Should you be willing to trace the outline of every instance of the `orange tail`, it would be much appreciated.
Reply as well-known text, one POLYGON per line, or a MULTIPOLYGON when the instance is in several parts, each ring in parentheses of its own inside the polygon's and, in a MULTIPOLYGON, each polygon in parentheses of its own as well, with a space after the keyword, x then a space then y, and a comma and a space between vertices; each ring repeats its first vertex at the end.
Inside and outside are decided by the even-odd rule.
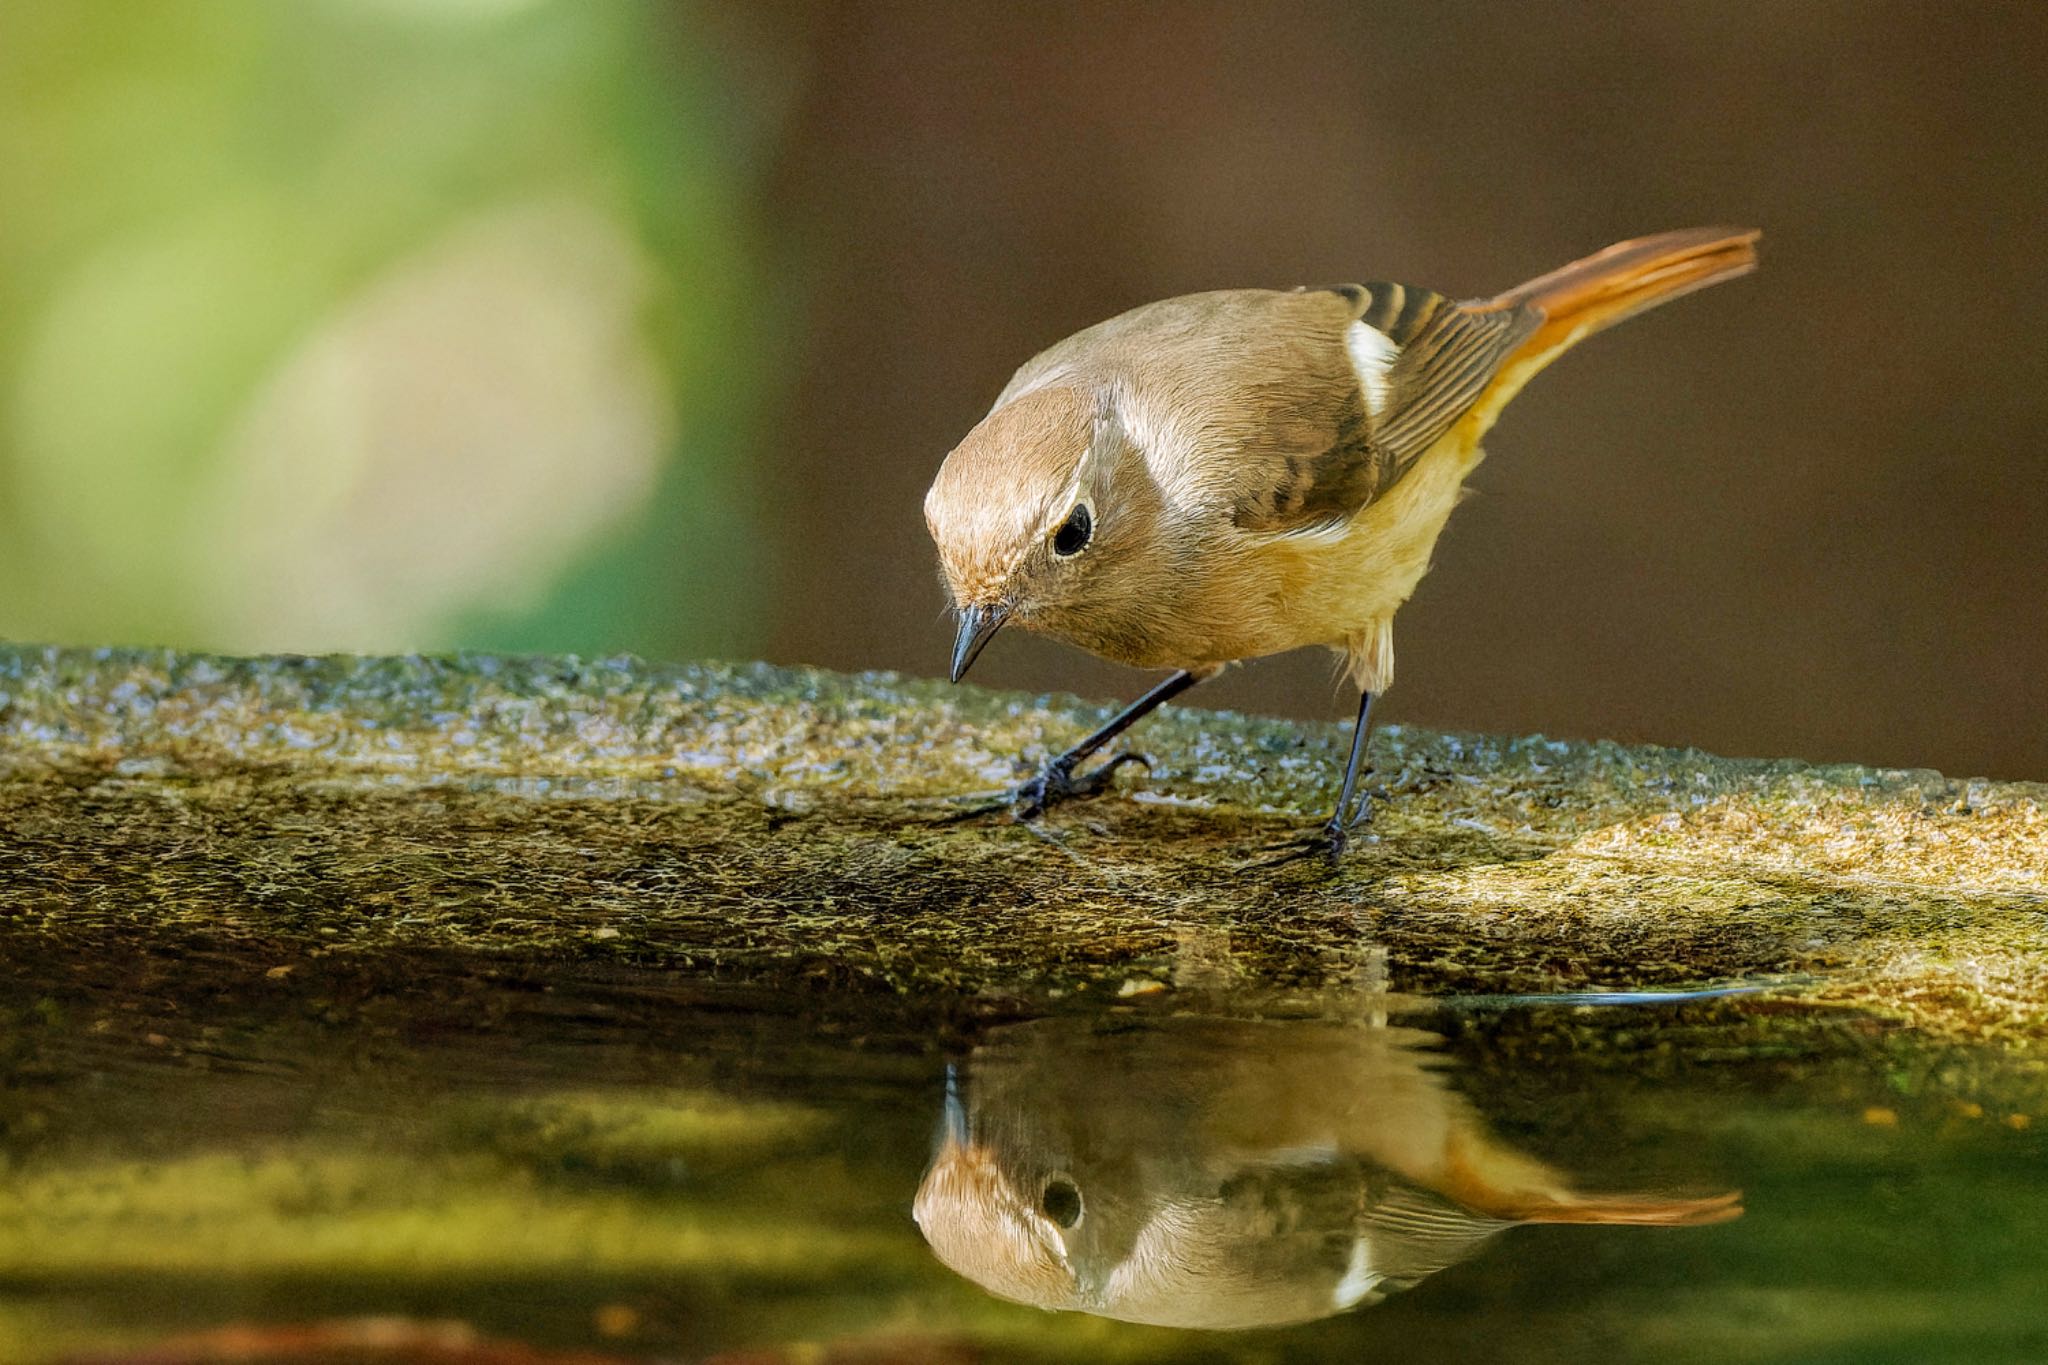
POLYGON ((1660 1197, 1649 1194, 1588 1195, 1575 1192, 1557 1173, 1533 1159, 1494 1145, 1478 1133, 1457 1133, 1446 1143, 1441 1170, 1430 1186, 1465 1209, 1503 1221, 1525 1223, 1660 1226, 1689 1226, 1729 1221, 1742 1216, 1741 1192, 1735 1190, 1701 1198, 1660 1197))
POLYGON ((1532 305, 1546 318, 1520 349, 1520 356, 1544 360, 1589 335, 1643 311, 1693 291, 1749 272, 1756 267, 1758 230, 1715 227, 1681 230, 1621 242, 1521 285, 1489 301, 1488 306, 1532 305))
POLYGON ((1702 228, 1665 233, 1618 243, 1493 298, 1462 305, 1473 310, 1530 309, 1542 320, 1499 366, 1467 416, 1474 446, 1505 406, 1535 374, 1578 341, 1617 322, 1692 291, 1748 273, 1756 267, 1756 243, 1761 234, 1756 229, 1702 228))
POLYGON ((1535 1223, 1653 1226, 1697 1226, 1731 1221, 1743 1215, 1740 1192, 1730 1192, 1711 1197, 1658 1199, 1640 1196, 1578 1196, 1532 1207, 1521 1210, 1520 1221, 1535 1223))

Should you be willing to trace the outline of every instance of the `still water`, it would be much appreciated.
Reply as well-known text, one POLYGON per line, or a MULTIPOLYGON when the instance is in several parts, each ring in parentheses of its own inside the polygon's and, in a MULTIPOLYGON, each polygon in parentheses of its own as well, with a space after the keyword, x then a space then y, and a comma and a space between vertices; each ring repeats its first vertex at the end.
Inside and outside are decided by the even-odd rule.
POLYGON ((802 981, 744 986, 650 972, 340 955, 288 964, 158 947, 112 958, 94 952, 11 967, 0 1000, 0 1357, 20 1361, 927 1362, 982 1361, 1995 1362, 2048 1360, 2048 1123, 2039 1068, 1975 1048, 1938 1044, 1789 996, 1427 1000, 1395 996, 1375 977, 1291 993, 1111 979, 1048 992, 917 1000, 802 981))

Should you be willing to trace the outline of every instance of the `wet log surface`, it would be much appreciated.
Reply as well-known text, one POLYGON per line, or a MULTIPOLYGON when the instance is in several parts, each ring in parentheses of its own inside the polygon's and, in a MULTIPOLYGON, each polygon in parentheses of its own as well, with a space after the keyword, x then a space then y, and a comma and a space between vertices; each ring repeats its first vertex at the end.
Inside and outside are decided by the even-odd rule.
POLYGON ((1772 997, 1855 1008, 1944 1037, 2033 1046, 2048 1038, 2048 788, 1903 771, 1727 759, 1686 751, 1385 729, 1371 752, 1386 797, 1369 841, 1335 871, 1312 859, 1269 868, 1273 850, 1315 825, 1343 752, 1343 730, 1208 712, 1165 713, 1136 734, 1153 767, 1125 769, 1114 792, 1022 826, 987 800, 1106 714, 1104 708, 885 676, 741 666, 480 657, 230 660, 159 652, 0 651, 0 936, 12 973, 95 974, 96 964, 210 956, 240 976, 320 961, 400 975, 449 959, 698 980, 934 1013, 1037 1008, 1078 991, 1139 991, 1204 978, 1311 989, 1371 962, 1397 991, 1468 996, 1761 983, 1772 997))

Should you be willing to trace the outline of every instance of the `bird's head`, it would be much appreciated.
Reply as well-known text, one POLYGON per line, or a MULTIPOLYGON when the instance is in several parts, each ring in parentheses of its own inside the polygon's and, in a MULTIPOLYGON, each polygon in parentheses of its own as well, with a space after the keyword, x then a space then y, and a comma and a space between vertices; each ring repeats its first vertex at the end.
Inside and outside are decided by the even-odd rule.
POLYGON ((1156 495, 1107 395, 1081 387, 1048 386, 1027 392, 995 409, 949 454, 925 498, 925 515, 959 622, 951 672, 956 683, 996 631, 1010 621, 1069 638, 1083 635, 1090 617, 1103 618, 1117 591, 1119 567, 1141 563, 1157 518, 1156 495))
POLYGON ((949 1083, 946 1121, 934 1159, 920 1184, 913 1203, 913 1219, 939 1259, 951 1269, 1002 1298, 1050 1309, 1078 1307, 1079 1285, 1066 1240, 1086 1214, 1078 1186, 1063 1172, 1025 1175, 1003 1160, 995 1148, 972 1137, 964 1110, 949 1083))

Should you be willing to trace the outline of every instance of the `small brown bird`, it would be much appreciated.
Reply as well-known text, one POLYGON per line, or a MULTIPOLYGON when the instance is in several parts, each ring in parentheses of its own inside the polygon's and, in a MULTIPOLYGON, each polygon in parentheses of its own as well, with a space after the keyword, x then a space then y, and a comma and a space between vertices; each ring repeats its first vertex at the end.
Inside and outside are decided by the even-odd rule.
POLYGON ((1644 1192, 1587 1195, 1546 1165, 1500 1141, 1448 1081, 1436 1036, 1402 1026, 1299 1019, 1242 1020, 1177 1014, 1168 1017, 1050 1018, 999 1028, 972 1057, 964 1100, 949 1084, 942 1140, 913 1200, 914 1219, 940 1261, 1000 1297, 1041 1307, 1174 1327, 1239 1329, 1304 1322, 1373 1303, 1474 1255, 1507 1228, 1528 1223, 1677 1227, 1721 1223, 1742 1215, 1738 1193, 1693 1197, 1644 1192))
POLYGON ((1337 650, 1363 697, 1336 809, 1320 833, 1333 859, 1371 808, 1357 784, 1373 699, 1392 683, 1392 619, 1428 568, 1431 552, 1498 412, 1545 365, 1586 336, 1667 300, 1754 269, 1756 230, 1705 227, 1626 241, 1492 298, 1459 302, 1424 289, 1381 283, 1290 291, 1232 290, 1185 296, 1143 306, 1076 334, 1023 365, 979 425, 949 455, 925 498, 925 513, 959 620, 951 672, 956 683, 997 630, 1010 621, 1127 664, 1175 672, 1018 790, 1020 815, 1031 817, 1064 798, 1098 792, 1125 754, 1078 778, 1077 767, 1142 716, 1233 662, 1315 644, 1337 650))

